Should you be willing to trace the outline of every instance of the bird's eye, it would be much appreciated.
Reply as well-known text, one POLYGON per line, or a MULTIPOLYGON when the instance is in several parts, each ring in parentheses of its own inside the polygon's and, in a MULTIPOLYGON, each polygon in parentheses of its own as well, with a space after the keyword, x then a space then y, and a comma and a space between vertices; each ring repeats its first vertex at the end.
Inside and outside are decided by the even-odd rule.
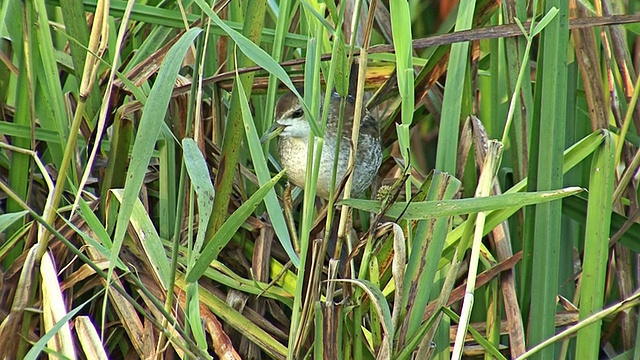
POLYGON ((292 114, 292 118, 301 118, 304 114, 303 109, 301 108, 297 108, 292 114))

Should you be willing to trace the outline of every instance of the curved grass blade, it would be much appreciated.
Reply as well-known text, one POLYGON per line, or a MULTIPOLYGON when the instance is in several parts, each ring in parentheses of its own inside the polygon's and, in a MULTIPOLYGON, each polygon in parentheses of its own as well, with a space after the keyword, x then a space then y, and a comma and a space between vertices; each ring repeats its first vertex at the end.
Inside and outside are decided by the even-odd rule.
POLYGON ((251 215, 259 203, 264 199, 267 194, 280 179, 284 174, 284 170, 261 187, 229 217, 219 230, 207 244, 194 265, 188 273, 186 277, 186 282, 194 282, 200 278, 209 265, 217 256, 222 249, 231 239, 231 238, 242 225, 247 218, 251 215))

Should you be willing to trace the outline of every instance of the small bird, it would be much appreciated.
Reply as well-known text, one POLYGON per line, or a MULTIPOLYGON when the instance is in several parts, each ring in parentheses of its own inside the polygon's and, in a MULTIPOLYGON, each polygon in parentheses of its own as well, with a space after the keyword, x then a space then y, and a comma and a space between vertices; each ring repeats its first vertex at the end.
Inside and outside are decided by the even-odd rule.
MULTIPOLYGON (((297 186, 304 188, 307 169, 307 161, 310 127, 298 97, 291 92, 280 97, 276 105, 274 126, 272 128, 272 135, 278 134, 278 151, 281 164, 286 170, 290 182, 297 186)), ((334 92, 331 97, 317 183, 316 192, 318 196, 328 200, 332 183, 332 175, 338 135, 341 137, 337 162, 336 187, 345 176, 348 168, 349 157, 351 149, 351 139, 353 126, 354 102, 352 97, 347 98, 341 135, 337 134, 341 96, 334 92)), ((366 110, 361 120, 358 141, 355 158, 351 196, 355 197, 361 194, 369 187, 378 171, 382 160, 382 152, 377 121, 366 110)))

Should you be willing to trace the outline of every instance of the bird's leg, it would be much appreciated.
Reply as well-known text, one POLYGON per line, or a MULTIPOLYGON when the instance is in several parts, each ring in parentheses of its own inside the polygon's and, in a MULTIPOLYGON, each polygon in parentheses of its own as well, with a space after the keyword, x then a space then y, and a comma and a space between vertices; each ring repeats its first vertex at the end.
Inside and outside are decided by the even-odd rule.
MULTIPOLYGON (((333 259, 340 260, 341 265, 340 268, 344 269, 347 267, 348 255, 351 249, 349 243, 351 231, 353 231, 352 216, 352 212, 347 209, 347 228, 348 230, 342 233, 339 232, 338 226, 336 226, 335 233, 336 239, 334 252, 333 259), (342 252, 344 247, 346 247, 347 253, 345 254, 342 252)), ((338 216, 336 219, 340 218, 338 216)))
POLYGON ((286 223, 289 229, 295 252, 300 255, 300 243, 297 235, 297 231, 292 214, 293 205, 292 196, 292 187, 288 181, 284 189, 283 199, 283 208, 286 223))

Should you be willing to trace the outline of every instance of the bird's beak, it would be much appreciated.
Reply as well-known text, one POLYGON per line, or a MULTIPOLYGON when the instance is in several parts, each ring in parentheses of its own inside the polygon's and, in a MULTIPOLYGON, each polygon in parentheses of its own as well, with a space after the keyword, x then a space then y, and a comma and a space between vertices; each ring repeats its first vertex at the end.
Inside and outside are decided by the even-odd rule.
POLYGON ((274 122, 270 129, 261 137, 260 142, 264 143, 273 139, 277 137, 286 127, 286 125, 281 124, 276 121, 277 122, 274 122))

